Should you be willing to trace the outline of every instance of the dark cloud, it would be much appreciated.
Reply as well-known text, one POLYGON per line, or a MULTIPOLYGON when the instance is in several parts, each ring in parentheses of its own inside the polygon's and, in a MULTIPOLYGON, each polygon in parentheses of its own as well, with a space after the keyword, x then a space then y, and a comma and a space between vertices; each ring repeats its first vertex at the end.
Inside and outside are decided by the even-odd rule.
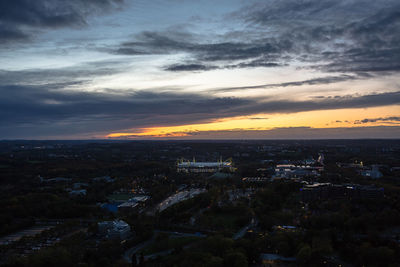
POLYGON ((360 48, 350 49, 341 54, 336 53, 331 56, 333 63, 328 64, 323 66, 317 66, 318 68, 334 72, 380 72, 396 72, 400 70, 400 48, 389 48, 373 49, 365 47, 366 48, 360 48))
POLYGON ((20 134, 25 136, 30 135, 46 136, 50 135, 77 134, 92 132, 112 131, 134 127, 139 127, 167 125, 175 125, 196 122, 206 122, 216 118, 223 114, 229 114, 232 107, 240 106, 250 102, 249 100, 228 98, 211 98, 198 95, 182 95, 167 93, 146 92, 136 91, 120 91, 114 90, 106 92, 86 92, 62 89, 50 84, 45 86, 11 86, 4 85, 0 87, 0 92, 5 96, 0 99, 0 117, 4 118, 0 122, 1 136, 11 138, 16 137, 20 134))
MULTIPOLYGON (((299 81, 281 83, 265 84, 250 86, 230 87, 213 89, 214 92, 226 92, 239 90, 254 89, 266 89, 280 87, 290 87, 294 86, 313 85, 329 84, 334 83, 346 81, 359 79, 368 77, 372 76, 360 75, 346 75, 344 74, 339 76, 330 76, 299 81)), ((312 98, 325 98, 325 96, 315 96, 312 98)))
POLYGON ((284 20, 289 21, 302 21, 317 17, 322 18, 332 17, 333 14, 328 10, 339 5, 340 1, 331 0, 323 1, 310 0, 302 1, 288 0, 286 1, 275 1, 257 2, 247 6, 231 14, 231 16, 238 17, 252 23, 267 25, 276 21, 280 22, 284 20))
MULTIPOLYGON (((135 37, 133 41, 123 43, 118 47, 111 50, 112 53, 126 55, 187 53, 195 60, 197 65, 209 66, 211 62, 223 64, 212 64, 222 68, 275 67, 289 64, 294 61, 300 61, 308 64, 312 67, 326 71, 343 72, 381 72, 400 71, 400 49, 400 2, 393 0, 372 1, 362 0, 353 1, 343 0, 330 0, 326 1, 312 0, 301 1, 290 0, 288 1, 271 1, 257 2, 240 9, 228 17, 239 22, 247 22, 247 28, 243 30, 236 30, 231 33, 226 33, 225 38, 214 38, 214 41, 207 41, 194 34, 187 32, 168 31, 162 32, 143 32, 135 37)), ((177 62, 177 70, 185 70, 185 64, 177 62)), ((210 70, 214 68, 203 68, 200 70, 210 70)))
MULTIPOLYGON (((367 13, 360 17, 355 11, 352 20, 346 19, 343 22, 338 20, 334 25, 309 26, 299 38, 301 40, 306 40, 319 44, 320 48, 314 50, 315 56, 311 57, 310 60, 331 62, 320 66, 316 63, 316 67, 329 71, 350 72, 376 72, 399 71, 400 67, 399 63, 400 57, 400 36, 396 33, 400 32, 400 4, 392 2, 390 4, 378 6, 376 10, 372 9, 367 13), (330 45, 330 49, 325 48, 330 45)), ((334 9, 333 14, 337 14, 334 9)), ((372 4, 365 3, 367 6, 372 4)))
POLYGON ((243 62, 233 65, 228 65, 224 67, 227 68, 244 68, 263 67, 267 67, 265 68, 274 67, 280 67, 284 65, 278 63, 265 61, 264 59, 258 59, 248 62, 243 62))
POLYGON ((48 28, 75 27, 81 27, 87 25, 87 17, 91 15, 95 15, 117 7, 124 1, 122 0, 70 0, 66 1, 62 0, 40 0, 35 1, 27 0, 0 0, 0 43, 26 40, 37 30, 42 30, 48 28))
POLYGON ((281 53, 291 48, 290 42, 286 41, 278 41, 274 39, 267 39, 257 42, 228 42, 202 43, 198 41, 196 36, 190 33, 165 31, 167 32, 143 32, 136 36, 136 40, 132 42, 125 42, 118 48, 109 52, 122 55, 168 54, 185 52, 192 55, 196 63, 179 63, 166 66, 164 69, 168 71, 203 71, 217 69, 225 69, 259 67, 278 67, 283 65, 273 61, 281 57, 281 53), (237 63, 229 63, 234 61, 242 61, 237 63))
MULTIPOLYGON (((237 43, 231 42, 212 44, 202 44, 196 48, 198 48, 198 58, 205 61, 236 60, 255 59, 260 57, 267 58, 274 58, 281 54, 291 50, 293 44, 288 40, 284 40, 266 39, 259 42, 245 43, 237 43)), ((260 59, 258 66, 262 62, 260 59)))
MULTIPOLYGON (((89 92, 84 88, 95 78, 122 72, 129 66, 126 61, 106 62, 94 62, 66 68, 25 70, 16 71, 0 70, 0 137, 37 136, 107 132, 133 128, 176 125, 212 121, 216 119, 264 113, 287 113, 317 110, 375 107, 400 104, 400 92, 388 92, 342 96, 326 96, 321 93, 302 101, 270 97, 248 98, 217 98, 213 93, 239 90, 322 85, 362 79, 381 78, 387 72, 398 72, 400 68, 400 3, 396 0, 367 1, 361 0, 321 0, 287 1, 272 0, 268 1, 258 1, 229 16, 231 28, 239 24, 244 26, 222 35, 199 36, 194 33, 168 28, 164 31, 145 31, 116 46, 103 51, 118 55, 136 55, 185 54, 183 61, 165 67, 165 71, 205 71, 219 69, 282 67, 295 62, 297 66, 339 73, 322 77, 291 82, 263 84, 248 86, 212 89, 201 94, 190 93, 172 93, 175 88, 165 88, 164 92, 155 88, 145 91, 105 88, 96 92, 89 92)), ((97 15, 120 6, 123 0, 44 0, 40 1, 26 0, 0 1, 0 45, 25 41, 36 34, 46 30, 68 27, 80 28, 88 24, 88 17, 97 15)), ((299 130, 299 139, 304 132, 323 133, 321 129, 297 128, 293 129, 274 129, 275 133, 294 133, 299 130)), ((351 123, 362 123, 374 122, 397 123, 398 117, 366 119, 351 123)), ((337 134, 352 130, 340 128, 337 134)), ((389 130, 398 128, 378 128, 389 130)))
POLYGON ((15 71, 0 69, 0 84, 9 84, 14 85, 18 84, 25 85, 34 85, 51 84, 54 86, 55 84, 66 85, 77 85, 92 81, 93 78, 111 75, 125 71, 129 64, 129 61, 123 60, 106 60, 102 61, 96 61, 83 63, 67 67, 47 69, 30 69, 15 71))
POLYGON ((398 92, 392 92, 358 96, 360 95, 339 96, 332 98, 326 98, 317 100, 307 101, 278 100, 262 99, 250 106, 242 107, 238 109, 240 113, 245 114, 268 113, 289 113, 305 111, 335 109, 358 108, 362 108, 400 104, 400 91, 398 92))
MULTIPOLYGON (((292 44, 289 40, 265 39, 257 41, 247 42, 240 42, 236 41, 228 42, 204 43, 197 41, 195 37, 189 33, 163 32, 144 32, 136 36, 136 41, 130 42, 124 42, 119 48, 109 51, 116 54, 129 55, 158 54, 165 54, 186 52, 191 54, 193 58, 200 62, 209 62, 247 60, 246 61, 235 64, 221 66, 221 68, 254 67, 275 67, 281 64, 271 61, 281 57, 283 53, 291 49, 292 44)), ((201 63, 196 63, 196 65, 208 65, 201 63)), ((184 64, 176 64, 179 65, 186 65, 184 64)))
POLYGON ((215 69, 219 68, 216 66, 205 65, 199 64, 175 64, 166 67, 165 70, 170 71, 175 71, 173 72, 182 71, 203 71, 215 69))
POLYGON ((243 62, 236 64, 230 64, 218 66, 214 65, 208 65, 193 63, 195 64, 176 64, 170 65, 165 67, 164 70, 177 72, 182 71, 205 71, 217 69, 227 69, 244 68, 265 67, 276 67, 283 66, 279 64, 272 62, 265 62, 261 60, 257 59, 259 60, 255 60, 248 62, 243 62))
POLYGON ((25 41, 29 39, 29 35, 23 32, 19 29, 11 25, 7 25, 7 26, 1 23, 0 24, 0 45, 3 44, 18 41, 25 41))
POLYGON ((363 124, 373 122, 384 122, 399 123, 400 121, 400 117, 394 116, 390 116, 392 117, 386 117, 372 118, 368 118, 361 120, 357 120, 353 123, 356 124, 363 124))
POLYGON ((162 92, 155 90, 140 91, 136 90, 107 90, 95 92, 79 91, 70 88, 80 81, 71 80, 70 82, 29 85, 1 84, 0 115, 0 131, 3 138, 27 134, 41 136, 47 135, 76 134, 95 132, 109 132, 125 129, 158 126, 166 126, 209 122, 217 119, 263 113, 287 113, 316 110, 348 108, 363 108, 396 104, 400 104, 400 92, 392 92, 370 95, 358 95, 330 98, 326 98, 309 101, 277 100, 269 97, 259 98, 225 98, 215 97, 211 95, 162 92))
POLYGON ((300 55, 300 59, 309 62, 313 62, 315 66, 329 71, 352 72, 399 71, 400 51, 400 34, 400 2, 392 0, 372 1, 360 0, 356 1, 338 0, 323 1, 313 0, 300 1, 291 0, 287 1, 271 1, 249 5, 235 13, 231 16, 246 21, 257 27, 261 25, 276 29, 279 33, 277 39, 287 39, 296 44, 295 51, 300 55), (318 67, 318 62, 331 62, 318 67))

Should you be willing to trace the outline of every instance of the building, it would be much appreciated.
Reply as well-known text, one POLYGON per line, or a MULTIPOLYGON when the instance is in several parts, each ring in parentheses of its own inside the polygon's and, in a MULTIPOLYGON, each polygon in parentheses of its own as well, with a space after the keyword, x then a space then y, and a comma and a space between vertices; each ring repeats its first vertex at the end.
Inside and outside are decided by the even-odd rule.
POLYGON ((143 195, 139 195, 129 199, 129 200, 119 205, 118 206, 118 210, 124 212, 124 211, 128 212, 130 211, 134 211, 140 208, 145 207, 146 202, 150 199, 150 196, 143 195))
POLYGON ((383 177, 383 175, 379 170, 379 166, 375 165, 373 165, 372 164, 371 169, 362 170, 361 173, 362 176, 370 178, 377 179, 383 177))
POLYGON ((364 177, 376 179, 383 177, 383 175, 379 170, 379 165, 364 166, 363 162, 359 162, 361 163, 337 163, 337 167, 338 166, 342 168, 350 168, 355 169, 355 171, 364 177))
POLYGON ((294 257, 284 257, 280 255, 276 254, 268 254, 264 253, 260 255, 260 259, 264 267, 265 266, 284 266, 287 264, 293 263, 296 262, 296 258, 294 257))
POLYGON ((325 161, 324 154, 323 153, 319 153, 319 156, 317 162, 321 164, 322 165, 324 165, 324 159, 325 161))
POLYGON ((48 179, 43 179, 40 175, 39 177, 42 183, 43 182, 47 182, 45 183, 52 182, 67 182, 65 183, 72 181, 72 178, 57 177, 48 179))
POLYGON ((373 186, 353 185, 336 185, 328 183, 317 183, 310 185, 306 185, 300 189, 301 198, 303 202, 310 202, 320 200, 343 199, 378 199, 384 197, 384 189, 373 186))
POLYGON ((131 201, 136 202, 143 206, 145 205, 145 203, 152 197, 145 195, 138 195, 128 200, 131 201))
POLYGON ((87 190, 85 189, 81 189, 79 190, 73 190, 69 192, 69 195, 74 196, 85 196, 87 194, 87 190))
POLYGON ((118 206, 118 211, 125 212, 133 211, 138 209, 139 207, 139 203, 131 201, 128 201, 123 203, 119 205, 118 206))
POLYGON ((341 168, 350 168, 361 169, 365 166, 363 166, 363 162, 347 163, 345 163, 337 162, 336 165, 341 168))
POLYGON ((101 176, 103 177, 99 177, 93 178, 94 183, 95 182, 102 182, 111 183, 115 181, 114 179, 109 176, 101 176))
POLYGON ((265 183, 271 180, 270 178, 262 177, 246 177, 242 178, 242 181, 248 183, 265 183))
POLYGON ((287 164, 280 164, 276 166, 275 171, 275 178, 296 178, 311 177, 315 177, 320 176, 320 172, 324 170, 324 167, 320 166, 301 165, 287 164))
POLYGON ((75 190, 87 187, 89 187, 89 184, 87 183, 74 183, 73 185, 73 189, 75 190))
POLYGON ((335 199, 344 198, 346 197, 346 188, 340 185, 335 185, 328 183, 317 183, 310 185, 306 185, 302 188, 300 188, 302 201, 305 202, 309 202, 317 200, 335 199))
POLYGON ((131 229, 129 225, 124 221, 120 220, 115 220, 113 221, 109 221, 99 222, 98 225, 98 230, 101 235, 107 239, 118 239, 123 240, 128 238, 131 234, 131 229))
POLYGON ((177 164, 177 170, 178 172, 195 173, 213 173, 224 169, 232 172, 236 169, 232 166, 232 162, 230 160, 226 161, 222 161, 222 160, 215 162, 196 162, 195 160, 191 161, 186 161, 182 159, 177 164))
POLYGON ((296 226, 284 225, 277 225, 273 227, 274 230, 283 231, 293 231, 297 230, 297 227, 296 226))
POLYGON ((384 196, 384 188, 380 188, 373 186, 358 186, 358 185, 353 188, 352 195, 350 195, 354 198, 372 199, 376 199, 383 198, 384 196))
POLYGON ((158 205, 158 211, 160 212, 170 207, 171 206, 176 204, 180 202, 194 197, 202 193, 206 192, 206 190, 201 188, 195 188, 193 189, 181 191, 167 198, 158 205))

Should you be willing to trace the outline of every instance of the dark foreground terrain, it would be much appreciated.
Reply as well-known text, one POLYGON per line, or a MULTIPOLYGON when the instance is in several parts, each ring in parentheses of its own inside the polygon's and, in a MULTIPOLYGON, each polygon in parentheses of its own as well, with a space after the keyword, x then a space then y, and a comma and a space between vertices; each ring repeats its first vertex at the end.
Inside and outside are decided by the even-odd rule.
POLYGON ((0 141, 0 264, 4 266, 400 266, 400 140, 339 140, 291 141, 220 141, 216 142, 184 141, 138 141, 132 142, 86 141, 0 141), (203 162, 213 162, 222 167, 206 167, 203 162), (178 169, 179 163, 188 162, 189 166, 178 169))

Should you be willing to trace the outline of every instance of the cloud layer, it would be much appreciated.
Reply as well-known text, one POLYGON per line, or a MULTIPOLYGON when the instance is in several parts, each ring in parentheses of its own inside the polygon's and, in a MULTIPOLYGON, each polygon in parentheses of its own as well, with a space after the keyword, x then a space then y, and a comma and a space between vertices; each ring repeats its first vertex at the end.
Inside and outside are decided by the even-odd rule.
POLYGON ((191 93, 170 93, 146 90, 116 90, 97 92, 91 92, 79 91, 67 88, 75 85, 75 82, 67 83, 59 84, 49 84, 32 86, 16 85, 0 85, 0 91, 4 94, 0 101, 0 117, 2 117, 0 128, 5 136, 10 136, 20 129, 40 128, 44 131, 37 130, 41 135, 45 132, 54 134, 65 132, 66 127, 71 134, 81 134, 87 132, 103 132, 111 129, 115 131, 131 128, 139 128, 157 126, 166 126, 209 122, 217 119, 264 113, 272 114, 277 113, 289 113, 307 111, 353 108, 364 108, 400 104, 400 92, 389 92, 376 94, 347 96, 330 98, 319 98, 311 100, 298 101, 290 100, 280 100, 269 97, 261 98, 249 98, 217 97, 191 93))
MULTIPOLYGON (((299 112, 381 107, 400 105, 400 3, 396 0, 369 1, 365 0, 302 0, 233 1, 229 7, 220 2, 210 1, 216 12, 211 14, 207 8, 191 1, 167 0, 163 2, 110 0, 16 0, 10 1, 0 0, 0 60, 2 64, 0 71, 0 138, 35 138, 52 136, 90 136, 134 129, 137 133, 147 127, 170 126, 212 122, 246 115, 254 121, 278 114, 294 114, 299 112)), ((399 114, 382 113, 351 118, 338 118, 337 123, 348 120, 352 126, 362 127, 374 125, 379 128, 368 128, 370 135, 392 131, 398 132, 399 114)), ((289 128, 257 133, 244 128, 240 130, 246 137, 270 137, 285 133, 301 136, 315 136, 319 133, 334 137, 340 133, 355 136, 360 132, 345 129, 325 131, 312 128, 289 128)), ((237 136, 238 131, 209 131, 186 133, 194 138, 209 136, 237 136)))
POLYGON ((323 1, 314 0, 300 1, 288 0, 290 1, 265 1, 244 7, 230 15, 229 19, 247 23, 247 29, 228 34, 223 38, 217 38, 211 42, 206 42, 203 38, 192 33, 175 30, 159 31, 145 31, 135 36, 134 40, 122 44, 110 52, 118 54, 129 55, 187 53, 193 62, 189 64, 184 62, 179 62, 164 69, 171 71, 204 71, 222 68, 278 67, 294 61, 300 61, 311 64, 313 68, 334 72, 365 72, 400 71, 400 38, 398 33, 400 29, 400 4, 396 1, 351 1, 347 0, 323 1))
POLYGON ((87 25, 87 17, 102 13, 116 7, 121 4, 124 0, 70 0, 66 1, 60 0, 39 0, 35 1, 27 0, 11 0, 13 1, 2 0, 0 3, 0 44, 5 43, 26 41, 31 38, 35 32, 47 29, 54 29, 66 27, 70 27, 79 28, 87 25))

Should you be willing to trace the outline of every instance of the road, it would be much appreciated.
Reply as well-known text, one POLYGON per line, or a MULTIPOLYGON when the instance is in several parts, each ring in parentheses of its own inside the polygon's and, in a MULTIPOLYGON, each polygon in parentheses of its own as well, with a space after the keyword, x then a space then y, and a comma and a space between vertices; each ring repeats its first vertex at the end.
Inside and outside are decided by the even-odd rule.
POLYGON ((132 255, 135 254, 139 251, 145 247, 149 245, 155 241, 155 235, 152 235, 154 236, 150 239, 137 245, 136 246, 131 248, 126 251, 125 252, 123 256, 124 260, 128 261, 126 262, 132 263, 132 255))
POLYGON ((249 229, 257 225, 257 220, 254 218, 252 218, 251 222, 236 233, 233 237, 234 241, 235 240, 242 238, 246 233, 249 229))

